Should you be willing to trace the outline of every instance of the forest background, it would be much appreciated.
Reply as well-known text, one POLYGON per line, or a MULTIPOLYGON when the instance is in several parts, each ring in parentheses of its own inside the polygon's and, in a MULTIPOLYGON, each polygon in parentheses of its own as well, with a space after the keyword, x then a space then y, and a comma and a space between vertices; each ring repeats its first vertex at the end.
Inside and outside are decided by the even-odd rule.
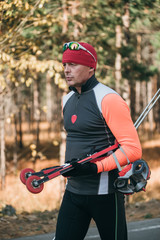
MULTIPOLYGON (((65 143, 65 133, 63 127, 63 121, 61 113, 61 99, 68 91, 64 78, 62 62, 62 47, 65 42, 72 41, 84 41, 92 44, 96 49, 98 56, 98 64, 96 75, 98 80, 116 90, 125 100, 129 106, 133 121, 135 121, 160 86, 160 0, 154 0, 120 0, 111 1, 97 0, 93 1, 89 0, 8 0, 0 2, 0 121, 0 210, 7 205, 11 205, 19 212, 27 211, 29 212, 36 211, 52 210, 58 207, 64 187, 64 180, 58 178, 46 183, 43 192, 37 195, 29 193, 19 179, 19 172, 26 167, 31 167, 38 171, 49 166, 58 165, 64 163, 65 143)), ((152 199, 160 199, 159 153, 160 139, 160 105, 158 101, 138 130, 139 135, 142 143, 145 160, 149 163, 152 171, 151 180, 149 181, 147 193, 138 193, 131 201, 148 201, 152 199)))

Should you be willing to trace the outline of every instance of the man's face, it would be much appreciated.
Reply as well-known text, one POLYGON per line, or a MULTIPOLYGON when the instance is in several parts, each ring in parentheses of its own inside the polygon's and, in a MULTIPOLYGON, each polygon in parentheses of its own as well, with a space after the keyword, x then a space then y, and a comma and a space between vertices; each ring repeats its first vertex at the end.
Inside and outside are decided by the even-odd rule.
POLYGON ((66 81, 68 85, 69 86, 74 87, 79 89, 93 74, 94 73, 94 69, 87 66, 82 65, 73 63, 65 63, 63 64, 64 68, 64 72, 66 81))

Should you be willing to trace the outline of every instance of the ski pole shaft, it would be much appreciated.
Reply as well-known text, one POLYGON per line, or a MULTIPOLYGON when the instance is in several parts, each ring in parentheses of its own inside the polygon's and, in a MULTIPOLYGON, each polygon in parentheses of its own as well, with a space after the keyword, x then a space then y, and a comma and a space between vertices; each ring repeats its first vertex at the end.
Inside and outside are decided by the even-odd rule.
POLYGON ((160 97, 160 88, 159 88, 151 100, 141 114, 136 121, 134 125, 136 129, 137 129, 148 114, 155 104, 160 97))

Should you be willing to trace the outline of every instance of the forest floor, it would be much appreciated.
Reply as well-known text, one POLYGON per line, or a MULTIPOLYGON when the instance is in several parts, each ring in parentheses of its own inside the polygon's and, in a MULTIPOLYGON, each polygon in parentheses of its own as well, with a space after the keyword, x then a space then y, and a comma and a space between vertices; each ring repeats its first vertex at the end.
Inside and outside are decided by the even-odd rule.
MULTIPOLYGON (((35 195, 28 192, 24 185, 20 182, 19 177, 20 170, 26 167, 31 167, 37 170, 58 164, 58 152, 57 154, 58 147, 54 146, 52 148, 52 157, 45 157, 45 151, 43 151, 43 156, 34 163, 32 158, 28 158, 27 162, 22 159, 18 164, 18 169, 15 175, 12 170, 13 166, 13 163, 7 164, 7 169, 6 186, 4 190, 0 192, 0 240, 16 238, 24 236, 28 236, 54 232, 56 224, 62 187, 61 177, 55 179, 46 183, 43 192, 35 195)), ((128 222, 133 221, 143 220, 151 218, 160 218, 160 146, 160 138, 150 141, 146 141, 143 145, 143 157, 147 162, 151 169, 151 177, 148 183, 146 192, 141 192, 130 196, 126 204, 126 214, 128 222)))

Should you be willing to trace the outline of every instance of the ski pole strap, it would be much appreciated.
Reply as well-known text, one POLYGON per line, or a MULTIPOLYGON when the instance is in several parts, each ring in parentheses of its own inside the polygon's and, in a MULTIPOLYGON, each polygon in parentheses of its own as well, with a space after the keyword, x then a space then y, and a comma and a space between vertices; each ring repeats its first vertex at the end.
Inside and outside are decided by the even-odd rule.
POLYGON ((120 172, 122 170, 117 158, 115 154, 116 153, 112 153, 114 159, 118 169, 120 172))
POLYGON ((125 152, 121 146, 119 148, 121 151, 126 157, 128 164, 130 163, 130 162, 125 152))
MULTIPOLYGON (((119 171, 123 170, 122 169, 117 158, 115 153, 113 151, 113 154, 112 154, 116 164, 119 171)), ((130 162, 125 152, 121 146, 119 146, 120 151, 124 154, 127 160, 128 164, 130 163, 130 162)))

